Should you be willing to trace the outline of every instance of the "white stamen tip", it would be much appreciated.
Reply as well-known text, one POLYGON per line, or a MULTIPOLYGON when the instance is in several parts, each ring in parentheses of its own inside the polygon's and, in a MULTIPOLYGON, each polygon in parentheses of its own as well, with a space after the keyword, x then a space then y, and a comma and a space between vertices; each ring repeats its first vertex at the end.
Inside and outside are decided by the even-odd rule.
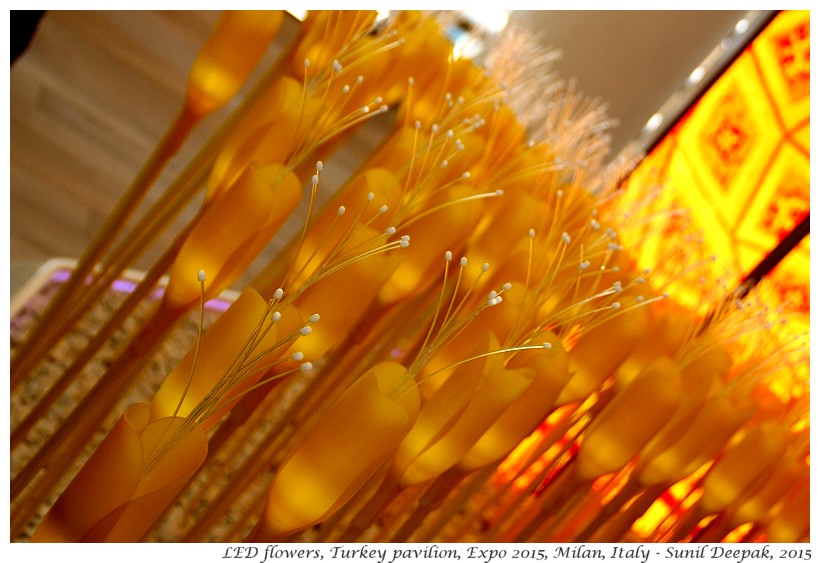
POLYGON ((445 253, 445 260, 448 262, 452 261, 452 252, 448 250, 445 253))
POLYGON ((282 288, 277 288, 279 289, 276 289, 273 295, 273 298, 278 301, 282 299, 284 292, 282 288))
POLYGON ((316 165, 316 169, 319 171, 322 171, 323 169, 323 162, 321 161, 317 161, 316 165))
POLYGON ((512 284, 508 282, 502 286, 502 289, 505 291, 510 291, 512 287, 512 284))
POLYGON ((489 294, 489 299, 494 299, 498 296, 498 292, 494 290, 492 290, 489 294))
POLYGON ((419 130, 421 127, 421 122, 418 120, 417 120, 414 125, 417 130, 419 130))
POLYGON ((639 295, 635 297, 636 302, 640 303, 644 301, 644 297, 641 295, 639 295))
POLYGON ((304 356, 302 352, 298 351, 296 351, 291 355, 291 359, 294 361, 300 361, 302 360, 304 356))
POLYGON ((466 257, 462 257, 460 260, 460 263, 461 267, 466 267, 467 263, 467 259, 466 257))
POLYGON ((557 198, 562 198, 564 194, 563 190, 559 190, 561 189, 557 190, 556 195, 557 198))
POLYGON ((338 216, 342 216, 345 214, 346 210, 345 206, 341 205, 337 210, 337 214, 338 216))
POLYGON ((408 248, 410 243, 408 239, 403 239, 399 241, 399 244, 400 248, 408 248))
POLYGON ((531 238, 535 238, 536 233, 534 229, 530 228, 528 231, 528 236, 531 238))
POLYGON ((488 267, 490 267, 488 263, 483 263, 482 266, 482 271, 485 272, 490 268, 488 267))
POLYGON ((396 232, 396 228, 392 226, 386 229, 386 234, 389 236, 391 236, 395 234, 396 232))
POLYGON ((311 183, 314 187, 318 185, 319 181, 319 176, 317 175, 313 175, 311 179, 311 183))
POLYGON ((467 179, 470 178, 471 175, 469 171, 467 171, 463 173, 462 176, 463 179, 467 179))
POLYGON ((311 362, 305 362, 300 365, 300 370, 305 373, 310 372, 313 368, 313 366, 311 362))
POLYGON ((552 344, 548 342, 544 342, 546 343, 543 343, 543 349, 548 350, 552 349, 552 344))
POLYGON ((388 208, 389 207, 385 204, 381 206, 378 211, 381 214, 383 214, 387 212, 388 208))
POLYGON ((565 232, 563 234, 562 232, 561 238, 564 244, 569 245, 571 241, 571 239, 569 235, 565 232))
POLYGON ((587 259, 579 264, 578 269, 582 271, 583 270, 587 269, 590 267, 590 263, 587 259))
POLYGON ((333 68, 333 70, 337 73, 341 72, 342 68, 341 64, 338 60, 334 60, 332 64, 333 68))
POLYGON ((199 282, 204 282, 206 279, 206 273, 204 269, 200 269, 197 274, 197 278, 199 282))
POLYGON ((441 168, 446 168, 448 165, 448 160, 444 159, 441 164, 441 168))
POLYGON ((271 316, 271 319, 272 323, 276 323, 280 320, 282 315, 279 311, 275 311, 271 316))
POLYGON ((310 334, 312 332, 312 328, 309 326, 304 326, 299 331, 302 336, 306 336, 310 334))
POLYGON ((620 302, 616 302, 618 301, 614 302, 613 302, 611 306, 613 310, 614 309, 619 309, 621 306, 620 302))
POLYGON ((414 83, 414 77, 410 76, 412 77, 408 77, 407 81, 408 85, 413 85, 414 83))
POLYGON ((303 62, 304 68, 309 68, 310 64, 310 62, 308 58, 305 58, 303 62))
POLYGON ((597 220, 593 219, 590 221, 590 225, 592 229, 596 231, 600 229, 601 225, 600 224, 597 220))
POLYGON ((495 191, 495 195, 499 197, 504 195, 504 191, 502 189, 498 189, 495 191))
POLYGON ((309 322, 314 323, 318 322, 320 319, 320 315, 317 313, 313 313, 309 318, 309 322))
POLYGON ((367 196, 367 201, 374 201, 372 200, 376 197, 375 196, 374 192, 369 192, 367 196))
POLYGON ((455 148, 459 151, 463 151, 465 147, 463 143, 460 139, 457 139, 455 142, 455 148))
POLYGON ((636 284, 637 283, 640 284, 645 282, 645 278, 643 277, 639 277, 635 279, 636 284))
POLYGON ((431 131, 433 134, 437 134, 439 130, 439 128, 438 124, 433 124, 431 127, 431 131))

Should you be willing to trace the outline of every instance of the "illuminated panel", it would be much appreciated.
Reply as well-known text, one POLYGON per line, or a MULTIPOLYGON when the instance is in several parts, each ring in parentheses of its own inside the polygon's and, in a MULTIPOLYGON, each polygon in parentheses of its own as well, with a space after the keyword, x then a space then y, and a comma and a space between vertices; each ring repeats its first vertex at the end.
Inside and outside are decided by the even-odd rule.
MULTIPOLYGON (((664 138, 632 175, 631 186, 663 186, 655 200, 642 211, 649 217, 643 229, 624 235, 630 247, 651 238, 654 242, 643 246, 638 260, 643 268, 665 263, 674 248, 684 249, 691 260, 708 262, 713 254, 719 262, 722 279, 704 279, 707 270, 700 269, 682 276, 676 271, 679 281, 668 288, 673 297, 693 307, 703 302, 703 294, 721 281, 732 288, 774 248, 809 211, 809 166, 810 80, 809 11, 780 12, 664 138), (684 209, 686 217, 667 214, 657 216, 657 209, 684 209), (702 241, 692 239, 692 232, 703 236, 702 241), (648 229, 663 236, 647 237, 648 229)), ((809 258, 807 245, 789 257, 789 266, 770 278, 783 287, 781 294, 804 311, 808 323, 808 292, 809 258)))

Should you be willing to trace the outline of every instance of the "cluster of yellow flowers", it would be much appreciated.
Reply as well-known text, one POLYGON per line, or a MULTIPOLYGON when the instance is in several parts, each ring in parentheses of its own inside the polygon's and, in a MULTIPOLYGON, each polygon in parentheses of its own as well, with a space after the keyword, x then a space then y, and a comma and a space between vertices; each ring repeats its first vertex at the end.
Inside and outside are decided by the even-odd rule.
MULTIPOLYGON (((62 320, 41 327, 12 357, 13 390, 162 224, 203 185, 206 191, 201 210, 125 303, 24 420, 12 425, 14 448, 163 273, 168 284, 153 315, 49 440, 12 477, 12 539, 39 518, 32 541, 461 541, 616 541, 638 533, 641 516, 683 485, 687 493, 641 539, 673 542, 691 538, 802 541, 808 537, 808 397, 787 402, 766 393, 765 379, 794 360, 784 351, 763 347, 767 318, 754 300, 718 294, 705 318, 673 304, 648 271, 637 271, 618 235, 637 216, 622 213, 617 181, 630 162, 604 166, 608 120, 601 107, 562 87, 525 99, 501 73, 455 57, 435 17, 402 11, 381 22, 369 11, 311 11, 293 44, 123 245, 105 255, 112 231, 104 231, 46 314, 62 320), (208 329, 159 386, 150 401, 112 412, 176 321, 233 285, 304 200, 301 178, 308 178, 308 218, 295 237, 208 329), (389 112, 396 118, 387 139, 325 204, 317 205, 326 160, 366 120, 389 112), (120 418, 63 491, 59 483, 111 415, 120 418)), ((111 230, 125 221, 162 166, 202 117, 227 103, 243 85, 281 23, 281 12, 226 12, 190 72, 187 98, 179 118, 110 220, 111 230)), ((510 58, 497 57, 501 69, 515 76, 510 58)), ((687 265, 663 264, 664 272, 687 265)))

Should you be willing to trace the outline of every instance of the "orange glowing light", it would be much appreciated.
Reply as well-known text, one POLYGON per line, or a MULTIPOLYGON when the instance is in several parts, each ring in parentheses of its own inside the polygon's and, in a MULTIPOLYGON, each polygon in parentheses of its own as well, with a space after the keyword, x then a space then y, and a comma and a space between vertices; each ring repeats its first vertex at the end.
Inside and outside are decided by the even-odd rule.
MULTIPOLYGON (((772 21, 651 152, 633 174, 629 184, 663 186, 656 203, 644 211, 648 217, 654 209, 670 208, 684 210, 682 215, 656 217, 645 227, 661 233, 651 244, 637 245, 645 232, 622 233, 626 243, 643 247, 637 261, 643 268, 659 264, 675 245, 685 245, 688 254, 707 263, 713 254, 720 263, 714 274, 702 268, 688 273, 667 289, 676 299, 691 307, 703 302, 703 293, 718 284, 717 276, 733 273, 719 280, 733 287, 777 245, 809 211, 810 157, 808 128, 810 119, 809 73, 809 11, 786 11, 777 15, 772 21), (692 232, 702 233, 702 244, 690 239, 692 232)), ((792 301, 797 300, 808 318, 808 252, 790 256, 789 272, 802 272, 796 280, 794 275, 774 276, 774 281, 792 301)))

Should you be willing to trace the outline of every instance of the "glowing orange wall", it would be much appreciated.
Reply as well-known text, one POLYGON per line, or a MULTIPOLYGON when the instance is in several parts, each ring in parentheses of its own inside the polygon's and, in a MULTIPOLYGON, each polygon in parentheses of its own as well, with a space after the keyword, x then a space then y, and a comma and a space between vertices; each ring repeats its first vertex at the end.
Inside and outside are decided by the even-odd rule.
MULTIPOLYGON (((641 237, 642 242, 651 238, 655 243, 645 244, 639 262, 648 267, 662 262, 670 244, 684 243, 691 258, 707 260, 713 255, 734 274, 724 281, 731 288, 776 246, 809 211, 810 167, 809 129, 810 121, 810 76, 809 11, 781 12, 674 127, 639 166, 630 179, 630 185, 663 186, 652 209, 685 208, 693 229, 684 230, 682 217, 666 216, 648 223, 646 228, 661 232, 664 237, 641 237), (703 233, 703 244, 682 240, 692 231, 703 233)), ((782 299, 787 299, 808 327, 809 297, 809 237, 770 275, 782 299)), ((675 289, 672 295, 692 305, 700 300, 702 288, 712 288, 717 280, 701 280, 704 271, 698 271, 675 289)))

